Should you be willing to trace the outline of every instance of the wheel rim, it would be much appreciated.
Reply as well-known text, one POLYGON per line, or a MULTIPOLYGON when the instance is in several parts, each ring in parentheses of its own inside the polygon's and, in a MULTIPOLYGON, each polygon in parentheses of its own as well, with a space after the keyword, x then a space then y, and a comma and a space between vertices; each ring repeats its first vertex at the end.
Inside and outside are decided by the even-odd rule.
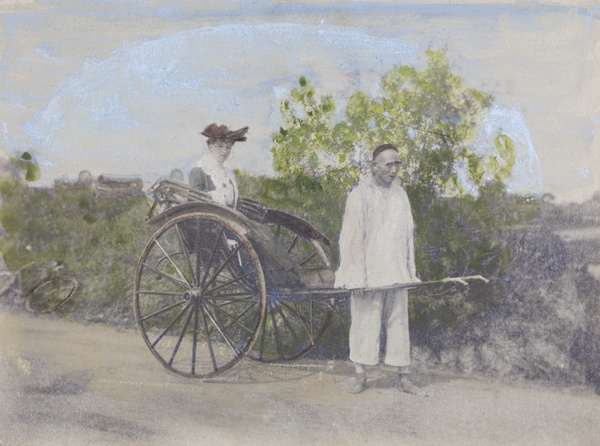
MULTIPOLYGON (((267 296, 266 313, 261 325, 259 338, 248 356, 252 359, 264 362, 270 362, 297 359, 306 355, 317 346, 325 334, 331 322, 335 307, 335 299, 318 299, 307 296, 295 297, 291 294, 290 297, 282 298, 278 296, 267 296)), ((331 267, 331 263, 320 242, 315 239, 304 239, 283 227, 274 225, 271 229, 298 266, 319 267, 331 267)))
POLYGON ((134 306, 136 322, 147 346, 164 367, 179 375, 196 378, 214 377, 232 368, 249 352, 256 340, 265 313, 266 289, 264 277, 258 256, 241 229, 217 215, 204 213, 193 213, 174 218, 156 231, 141 255, 136 272, 134 287, 134 306), (237 268, 229 267, 235 263, 237 268))
POLYGON ((35 313, 50 313, 62 307, 68 302, 78 289, 78 282, 72 276, 56 276, 45 280, 39 284, 31 291, 27 295, 25 301, 25 309, 30 312, 35 313))

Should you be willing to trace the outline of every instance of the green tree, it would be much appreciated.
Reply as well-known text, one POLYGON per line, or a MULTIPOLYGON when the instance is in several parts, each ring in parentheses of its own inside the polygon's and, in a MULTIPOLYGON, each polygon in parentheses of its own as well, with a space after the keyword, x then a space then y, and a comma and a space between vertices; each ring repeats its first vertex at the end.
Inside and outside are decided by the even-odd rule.
MULTIPOLYGON (((390 142, 397 145, 403 162, 399 176, 410 197, 416 224, 417 267, 422 279, 437 279, 449 276, 482 274, 492 278, 500 276, 510 267, 510 253, 502 242, 502 229, 533 213, 537 206, 531 198, 509 195, 503 183, 510 175, 516 160, 514 147, 510 138, 500 133, 495 138, 493 150, 479 154, 475 142, 483 112, 492 105, 492 95, 467 86, 464 80, 451 72, 447 57, 441 52, 427 51, 428 66, 420 72, 409 66, 394 67, 381 80, 382 97, 374 99, 362 92, 355 93, 346 103, 344 119, 336 119, 336 105, 330 96, 318 96, 313 86, 303 76, 299 81, 299 88, 292 90, 290 98, 280 104, 284 124, 273 137, 272 155, 279 178, 242 182, 247 191, 275 206, 279 205, 305 213, 323 226, 332 240, 337 240, 346 194, 366 170, 370 153, 377 145, 390 142), (465 184, 470 184, 471 194, 465 193, 465 184), (341 201, 341 205, 333 205, 332 199, 341 201), (311 184, 310 190, 297 186, 311 184), (282 194, 273 193, 274 189, 281 188, 282 194)), ((451 325, 467 315, 479 311, 499 297, 501 290, 493 283, 453 289, 428 289, 411 295, 413 320, 427 323, 442 322, 451 325)))
POLYGON ((511 138, 499 133, 495 140, 495 155, 481 157, 472 146, 484 111, 492 105, 492 97, 488 94, 466 86, 464 80, 450 71, 447 57, 441 52, 427 51, 428 65, 422 73, 408 66, 394 67, 382 80, 381 87, 385 95, 382 100, 371 100, 363 93, 354 94, 347 105, 346 116, 353 129, 360 134, 367 145, 371 147, 384 143, 394 143, 400 147, 403 166, 400 175, 406 187, 417 191, 421 206, 428 206, 439 197, 464 193, 463 188, 458 178, 459 170, 464 173, 468 182, 478 188, 495 181, 503 181, 511 174, 516 158, 511 138))
POLYGON ((38 163, 34 160, 32 155, 28 152, 24 152, 19 156, 12 156, 10 160, 12 165, 17 168, 24 171, 25 175, 24 177, 26 181, 31 182, 35 181, 39 179, 41 175, 41 170, 38 163))
POLYGON ((275 170, 284 177, 304 175, 314 178, 321 178, 325 177, 336 178, 346 183, 345 178, 355 182, 358 172, 358 166, 351 161, 355 146, 359 141, 359 135, 344 121, 334 123, 335 104, 331 96, 324 96, 318 99, 314 87, 302 76, 299 81, 300 89, 291 90, 291 100, 282 101, 280 108, 284 123, 273 137, 273 146, 271 150, 274 160, 275 170))

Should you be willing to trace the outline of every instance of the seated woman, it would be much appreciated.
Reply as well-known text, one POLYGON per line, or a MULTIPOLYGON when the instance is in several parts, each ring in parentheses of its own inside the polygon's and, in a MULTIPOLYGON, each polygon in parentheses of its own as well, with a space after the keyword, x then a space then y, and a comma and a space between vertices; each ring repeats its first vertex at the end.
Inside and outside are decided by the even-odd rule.
MULTIPOLYGON (((214 123, 206 127, 200 134, 208 138, 207 143, 208 150, 201 160, 197 163, 197 167, 192 168, 189 175, 189 182, 190 186, 208 193, 214 202, 236 208, 239 200, 239 194, 237 182, 234 173, 224 167, 224 163, 228 158, 235 143, 246 141, 247 126, 235 131, 229 130, 227 126, 214 123)), ((249 221, 254 229, 246 234, 260 257, 268 288, 294 288, 303 286, 303 280, 299 268, 279 243, 275 239, 270 229, 257 222, 249 221)))
POLYGON ((214 123, 206 127, 200 134, 208 138, 207 143, 208 150, 201 160, 197 162, 197 167, 192 168, 189 175, 190 186, 209 193, 214 202, 236 208, 239 196, 237 182, 233 172, 223 166, 229 156, 235 142, 242 142, 247 140, 245 135, 248 130, 247 126, 235 131, 229 130, 227 126, 214 123))

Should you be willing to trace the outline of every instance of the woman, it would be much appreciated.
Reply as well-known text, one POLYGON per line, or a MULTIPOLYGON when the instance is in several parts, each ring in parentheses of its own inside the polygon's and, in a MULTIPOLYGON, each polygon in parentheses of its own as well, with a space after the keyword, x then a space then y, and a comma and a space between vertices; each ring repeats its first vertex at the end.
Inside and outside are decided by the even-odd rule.
POLYGON ((214 202, 236 208, 239 196, 237 182, 232 171, 224 167, 224 163, 227 159, 235 142, 246 141, 247 126, 235 131, 229 130, 227 126, 214 123, 206 127, 200 134, 208 138, 207 143, 208 150, 204 156, 190 172, 189 181, 191 187, 207 192, 214 202))
MULTIPOLYGON (((224 164, 228 157, 235 142, 246 141, 247 126, 235 131, 230 131, 226 126, 213 123, 206 128, 201 134, 207 137, 208 151, 198 163, 198 167, 193 168, 190 172, 189 178, 190 186, 199 189, 208 193, 214 202, 235 208, 238 202, 239 195, 237 182, 232 171, 225 169, 224 164)), ((246 235, 251 242, 261 259, 261 264, 267 285, 269 289, 282 288, 295 288, 304 286, 302 276, 299 268, 282 246, 274 237, 270 229, 255 221, 249 220, 248 224, 253 228, 246 235)), ((228 240, 229 249, 235 246, 235 242, 228 240)))

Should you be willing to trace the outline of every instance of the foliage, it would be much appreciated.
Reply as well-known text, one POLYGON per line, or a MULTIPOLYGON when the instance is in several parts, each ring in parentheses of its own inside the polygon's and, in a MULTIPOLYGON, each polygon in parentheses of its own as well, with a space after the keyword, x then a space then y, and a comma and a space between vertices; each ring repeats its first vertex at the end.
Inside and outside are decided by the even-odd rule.
POLYGON ((20 157, 16 156, 11 157, 11 164, 21 170, 25 171, 25 180, 29 182, 35 181, 39 179, 41 175, 41 170, 38 163, 33 159, 32 155, 28 152, 23 152, 20 157))
POLYGON ((67 306, 65 311, 104 312, 117 304, 123 306, 129 305, 135 262, 152 232, 144 220, 149 208, 147 198, 143 196, 121 199, 96 200, 91 188, 63 189, 32 189, 20 180, 0 178, 0 187, 3 203, 0 213, 0 221, 10 237, 0 238, 0 248, 7 266, 14 271, 26 265, 31 264, 21 272, 21 285, 25 294, 45 278, 57 275, 72 275, 79 283, 79 291, 73 299, 73 305, 67 306))
MULTIPOLYGON (((427 51, 428 66, 420 72, 409 66, 394 67, 381 80, 382 98, 372 99, 361 91, 353 95, 345 106, 345 119, 336 120, 336 105, 330 96, 318 96, 313 86, 303 76, 299 81, 299 88, 292 90, 291 97, 280 104, 284 124, 273 137, 274 167, 281 177, 274 179, 244 179, 241 189, 273 206, 279 206, 307 214, 317 225, 322 224, 331 240, 337 240, 346 194, 367 170, 368 154, 379 144, 392 143, 398 146, 403 163, 399 176, 410 198, 416 225, 417 269, 422 279, 429 280, 460 275, 481 274, 492 278, 502 276, 511 265, 510 252, 503 244, 502 229, 532 215, 538 206, 530 197, 509 196, 503 183, 511 174, 516 158, 512 139, 499 133, 487 154, 478 153, 475 141, 483 112, 491 106, 493 98, 487 93, 468 87, 462 78, 452 73, 446 56, 440 52, 427 51), (465 194, 465 185, 475 192, 471 195, 465 194)), ((499 297, 501 290, 493 284, 485 286, 479 285, 441 290, 430 289, 412 294, 414 322, 430 323, 441 322, 451 325, 467 315, 480 310, 499 297)))
POLYGON ((417 217, 417 228, 415 240, 417 269, 421 277, 427 279, 475 275, 481 275, 492 280, 490 284, 472 281, 468 287, 457 285, 450 288, 446 285, 422 289, 411 293, 412 314, 413 322, 430 323, 434 322, 452 326, 468 315, 481 311, 501 297, 503 291, 499 280, 512 266, 512 254, 506 243, 506 232, 517 223, 532 218, 539 209, 538 203, 530 196, 509 195, 501 182, 494 182, 482 188, 479 196, 461 195, 436 201, 421 218, 417 217))
POLYGON ((334 124, 332 119, 335 111, 335 104, 331 96, 323 96, 318 101, 314 87, 302 76, 299 81, 300 89, 295 89, 291 91, 292 100, 283 100, 280 107, 283 118, 283 125, 273 137, 273 146, 271 150, 273 155, 275 171, 286 177, 306 176, 316 178, 327 176, 331 179, 336 178, 340 180, 351 179, 350 184, 355 181, 358 170, 354 165, 349 162, 354 150, 354 145, 359 142, 359 138, 344 121, 334 124))
POLYGON ((334 176, 326 176, 319 179, 312 178, 302 172, 298 172, 293 175, 278 178, 264 177, 253 177, 241 171, 236 171, 240 190, 242 195, 259 199, 265 206, 273 208, 281 208, 308 217, 313 224, 327 235, 331 243, 329 248, 325 247, 329 252, 333 261, 337 261, 337 235, 340 231, 341 221, 340 216, 343 214, 347 189, 340 184, 334 176))

